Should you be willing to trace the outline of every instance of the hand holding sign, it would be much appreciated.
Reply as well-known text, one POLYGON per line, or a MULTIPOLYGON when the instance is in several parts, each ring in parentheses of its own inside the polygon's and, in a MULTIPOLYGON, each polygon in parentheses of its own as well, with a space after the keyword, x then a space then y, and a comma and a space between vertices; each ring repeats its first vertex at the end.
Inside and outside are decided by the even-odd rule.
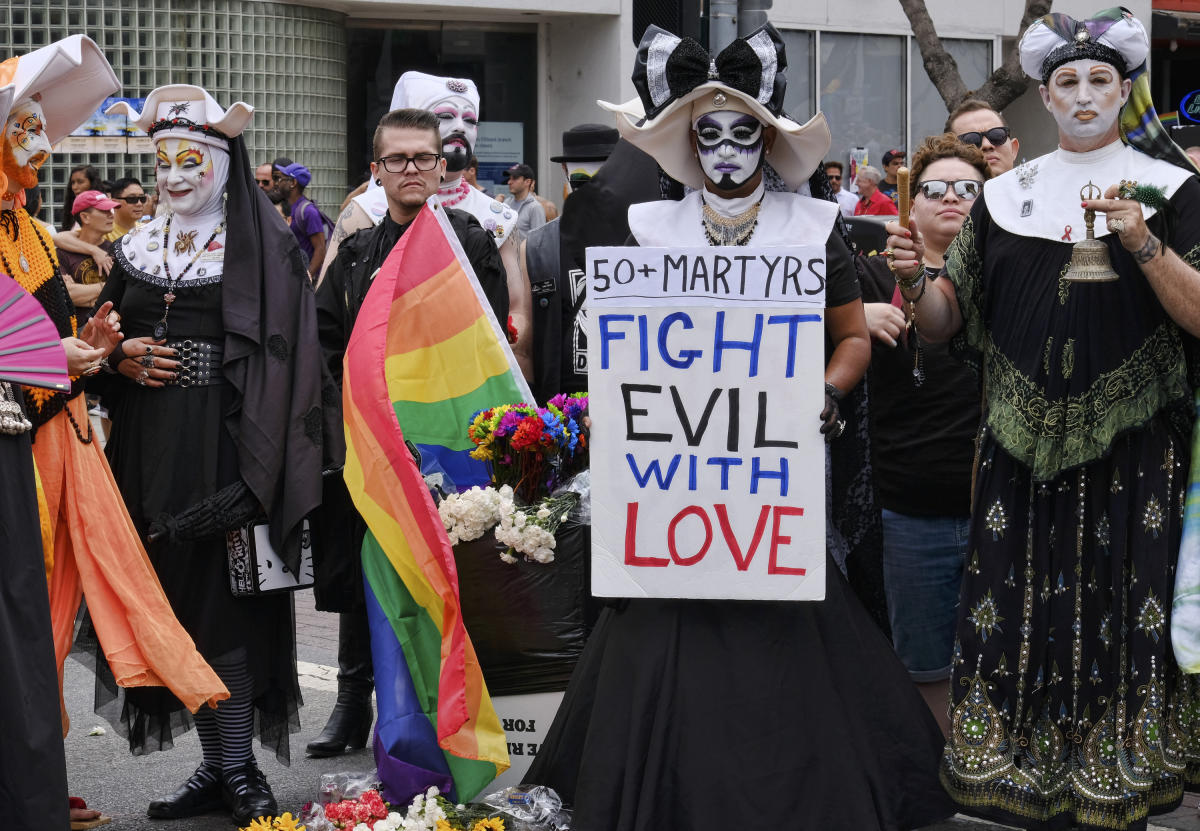
MULTIPOLYGON (((821 435, 796 414, 819 412, 823 398, 825 249, 799 246, 785 248, 588 249, 590 403, 596 417, 592 440, 594 595, 753 599, 821 599, 824 595, 824 449, 821 435)), ((826 429, 837 432, 836 406, 826 429)))

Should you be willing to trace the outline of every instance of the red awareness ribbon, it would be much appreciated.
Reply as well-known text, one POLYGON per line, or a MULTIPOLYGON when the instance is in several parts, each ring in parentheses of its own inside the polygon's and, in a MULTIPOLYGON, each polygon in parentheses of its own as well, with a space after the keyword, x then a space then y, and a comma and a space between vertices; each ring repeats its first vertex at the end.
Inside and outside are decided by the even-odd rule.
POLYGON ((1068 225, 1064 227, 1064 235, 1060 238, 1064 241, 1071 241, 1072 226, 1068 225))

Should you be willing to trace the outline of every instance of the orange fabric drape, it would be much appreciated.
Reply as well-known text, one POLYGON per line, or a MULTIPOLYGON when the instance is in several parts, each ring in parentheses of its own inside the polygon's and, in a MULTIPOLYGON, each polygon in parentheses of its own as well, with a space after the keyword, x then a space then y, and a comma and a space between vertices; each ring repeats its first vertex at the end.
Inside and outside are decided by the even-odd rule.
MULTIPOLYGON (((119 687, 166 686, 193 713, 206 703, 213 706, 230 696, 227 689, 195 648, 194 642, 176 619, 123 502, 99 443, 81 443, 64 411, 38 429, 33 450, 45 494, 54 540, 54 564, 49 583, 52 625, 61 686, 63 665, 71 647, 74 618, 84 595, 101 646, 119 687)), ((85 431, 88 421, 84 396, 78 395, 67 405, 77 424, 85 431)))

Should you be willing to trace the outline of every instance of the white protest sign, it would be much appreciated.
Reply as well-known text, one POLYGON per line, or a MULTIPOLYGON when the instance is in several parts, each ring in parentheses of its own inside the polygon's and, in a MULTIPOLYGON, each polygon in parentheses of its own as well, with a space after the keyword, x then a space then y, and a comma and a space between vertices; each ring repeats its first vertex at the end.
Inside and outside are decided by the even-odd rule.
POLYGON ((774 248, 710 247, 686 248, 588 248, 587 253, 589 404, 591 418, 592 584, 596 596, 776 600, 821 600, 825 591, 825 448, 818 417, 823 407, 825 250, 818 245, 774 248))

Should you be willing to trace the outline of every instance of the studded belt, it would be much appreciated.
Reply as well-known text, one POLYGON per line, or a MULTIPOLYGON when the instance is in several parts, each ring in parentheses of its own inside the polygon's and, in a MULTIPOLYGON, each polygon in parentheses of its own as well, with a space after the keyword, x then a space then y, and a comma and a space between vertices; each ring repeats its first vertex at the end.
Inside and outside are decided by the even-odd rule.
POLYGON ((176 378, 165 384, 186 387, 204 386, 225 383, 222 368, 223 342, 197 339, 167 341, 166 346, 177 351, 176 359, 180 364, 176 378))

